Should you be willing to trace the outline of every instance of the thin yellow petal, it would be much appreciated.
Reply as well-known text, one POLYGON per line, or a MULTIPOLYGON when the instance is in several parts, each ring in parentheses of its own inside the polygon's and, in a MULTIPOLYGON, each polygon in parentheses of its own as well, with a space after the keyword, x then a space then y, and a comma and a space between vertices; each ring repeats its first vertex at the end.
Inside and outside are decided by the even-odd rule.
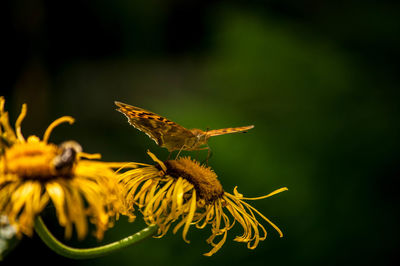
POLYGON ((281 192, 289 190, 288 189, 287 187, 283 187, 283 188, 278 189, 272 192, 267 195, 258 197, 250 198, 242 197, 239 199, 250 200, 258 200, 270 197, 281 192))
POLYGON ((188 214, 186 222, 182 233, 184 241, 188 243, 190 243, 191 242, 187 240, 186 237, 188 231, 191 223, 193 219, 195 211, 196 211, 196 190, 193 190, 193 194, 192 195, 190 207, 189 214, 188 214))
POLYGON ((151 158, 152 160, 158 163, 164 172, 168 171, 167 170, 167 169, 164 163, 158 159, 155 155, 148 150, 147 149, 147 153, 151 158))
POLYGON ((222 246, 225 243, 227 235, 227 231, 225 231, 223 235, 223 237, 220 242, 216 245, 214 247, 211 251, 208 252, 203 254, 205 256, 211 256, 217 252, 222 246))
POLYGON ((53 129, 57 126, 62 123, 68 122, 69 124, 73 124, 75 120, 72 117, 68 116, 64 116, 62 117, 61 117, 52 122, 46 130, 43 137, 43 142, 47 143, 51 133, 53 129))
POLYGON ((28 105, 24 104, 22 106, 21 112, 16 121, 15 125, 16 133, 17 137, 20 142, 24 142, 25 140, 22 134, 21 129, 21 124, 26 115, 27 110, 27 106, 28 105))
POLYGON ((65 195, 64 191, 60 185, 58 183, 54 182, 47 182, 45 186, 46 190, 50 197, 55 207, 58 218, 60 225, 65 226, 67 225, 67 216, 65 210, 65 195))

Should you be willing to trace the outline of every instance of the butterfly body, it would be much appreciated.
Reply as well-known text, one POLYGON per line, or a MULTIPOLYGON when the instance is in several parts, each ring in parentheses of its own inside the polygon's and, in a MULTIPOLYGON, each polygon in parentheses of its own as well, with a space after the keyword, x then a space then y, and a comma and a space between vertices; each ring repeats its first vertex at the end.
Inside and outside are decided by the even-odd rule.
POLYGON ((233 128, 229 128, 206 131, 199 129, 187 129, 180 125, 166 118, 144 109, 116 101, 115 104, 119 107, 117 110, 125 115, 131 125, 147 134, 152 139, 161 147, 167 148, 171 152, 177 150, 196 150, 203 149, 207 144, 208 139, 213 136, 239 132, 245 132, 255 126, 249 126, 233 128))

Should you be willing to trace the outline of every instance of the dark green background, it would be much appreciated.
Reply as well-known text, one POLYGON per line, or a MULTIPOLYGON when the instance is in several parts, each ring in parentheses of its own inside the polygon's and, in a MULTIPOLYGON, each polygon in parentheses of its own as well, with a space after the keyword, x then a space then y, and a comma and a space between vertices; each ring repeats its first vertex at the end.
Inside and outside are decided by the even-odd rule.
MULTIPOLYGON (((254 250, 231 240, 240 232, 239 228, 232 230, 226 243, 218 253, 209 259, 200 255, 211 248, 204 242, 210 233, 209 228, 189 231, 190 245, 184 243, 180 235, 169 234, 161 239, 151 239, 112 255, 97 259, 73 262, 80 265, 330 265, 389 265, 398 259, 398 182, 399 172, 399 81, 398 70, 400 37, 399 4, 395 1, 338 1, 331 3, 313 0, 303 1, 171 1, 25 1, 3 2, 3 66, 7 67, 0 86, 12 119, 16 118, 22 103, 28 103, 29 112, 23 124, 23 134, 42 134, 51 121, 63 115, 70 115, 76 118, 74 126, 62 125, 55 130, 51 138, 56 144, 71 138, 79 141, 87 152, 101 152, 105 161, 127 161, 152 162, 144 153, 148 149, 165 159, 168 153, 130 125, 122 115, 115 111, 114 99, 154 111, 189 128, 218 128, 254 124, 255 128, 248 133, 215 137, 209 141, 215 155, 209 160, 227 192, 232 192, 235 185, 248 197, 263 195, 286 185, 289 191, 264 200, 252 202, 254 206, 277 224, 285 232, 282 240, 274 230, 268 226, 269 237, 254 250)), ((25 238, 3 263, 15 265, 28 259, 30 263, 61 263, 74 261, 55 255, 36 237, 25 238)), ((123 218, 114 228, 106 232, 104 244, 135 232, 144 225, 140 221, 130 224, 123 218)), ((49 206, 44 217, 58 237, 62 237, 62 232, 55 222, 53 209, 49 206)), ((72 240, 66 243, 76 246, 96 245, 96 241, 91 236, 83 242, 72 240)), ((192 156, 203 160, 206 152, 193 152, 192 156)))

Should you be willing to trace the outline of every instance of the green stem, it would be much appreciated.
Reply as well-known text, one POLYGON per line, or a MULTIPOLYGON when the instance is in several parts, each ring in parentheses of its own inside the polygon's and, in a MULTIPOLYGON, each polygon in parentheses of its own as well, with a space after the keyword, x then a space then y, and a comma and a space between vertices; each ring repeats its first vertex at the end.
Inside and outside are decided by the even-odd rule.
POLYGON ((118 241, 112 243, 97 247, 91 248, 73 248, 65 245, 55 238, 48 229, 39 215, 35 221, 35 231, 46 245, 51 249, 58 254, 69 258, 76 259, 83 259, 94 258, 106 255, 119 250, 123 248, 134 244, 155 234, 158 228, 156 225, 151 225, 132 235, 118 241))

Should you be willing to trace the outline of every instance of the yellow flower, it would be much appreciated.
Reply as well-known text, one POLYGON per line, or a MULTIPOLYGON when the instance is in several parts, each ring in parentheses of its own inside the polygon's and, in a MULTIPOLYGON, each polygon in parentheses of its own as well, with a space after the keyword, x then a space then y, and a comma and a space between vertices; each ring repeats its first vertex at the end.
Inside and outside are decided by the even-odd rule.
POLYGON ((82 152, 79 144, 72 141, 65 142, 59 146, 47 142, 53 129, 60 124, 65 122, 74 123, 74 118, 65 116, 54 121, 46 130, 42 140, 35 136, 29 136, 26 141, 21 132, 21 123, 27 113, 25 103, 15 125, 15 133, 8 121, 8 113, 4 111, 5 99, 0 97, 0 213, 7 216, 10 223, 18 227, 18 232, 30 236, 32 235, 35 218, 51 201, 55 208, 59 223, 65 228, 65 236, 70 237, 74 226, 79 240, 86 236, 88 229, 87 219, 96 226, 95 237, 101 239, 105 230, 112 225, 112 218, 120 212, 124 213, 120 199, 121 189, 115 178, 115 174, 111 167, 121 167, 117 164, 82 159, 100 159, 100 154, 87 154, 82 152))
POLYGON ((188 157, 182 157, 176 160, 170 160, 162 162, 153 154, 148 152, 157 165, 146 165, 120 174, 120 181, 125 187, 127 192, 126 201, 132 206, 137 205, 142 213, 147 224, 155 224, 159 227, 158 232, 158 237, 164 236, 172 225, 174 234, 182 227, 182 237, 188 244, 187 235, 190 226, 194 225, 198 228, 204 228, 207 224, 211 224, 211 235, 206 241, 214 247, 203 255, 210 256, 217 252, 226 241, 227 233, 237 221, 243 229, 243 235, 235 237, 235 241, 247 243, 248 249, 255 249, 260 241, 265 240, 267 233, 265 227, 256 219, 256 214, 271 225, 282 238, 283 234, 280 229, 252 206, 245 201, 266 198, 288 189, 281 188, 265 196, 256 198, 244 198, 235 187, 233 195, 224 191, 215 173, 211 168, 203 166, 188 157), (215 243, 214 241, 217 236, 221 236, 220 240, 215 243))

